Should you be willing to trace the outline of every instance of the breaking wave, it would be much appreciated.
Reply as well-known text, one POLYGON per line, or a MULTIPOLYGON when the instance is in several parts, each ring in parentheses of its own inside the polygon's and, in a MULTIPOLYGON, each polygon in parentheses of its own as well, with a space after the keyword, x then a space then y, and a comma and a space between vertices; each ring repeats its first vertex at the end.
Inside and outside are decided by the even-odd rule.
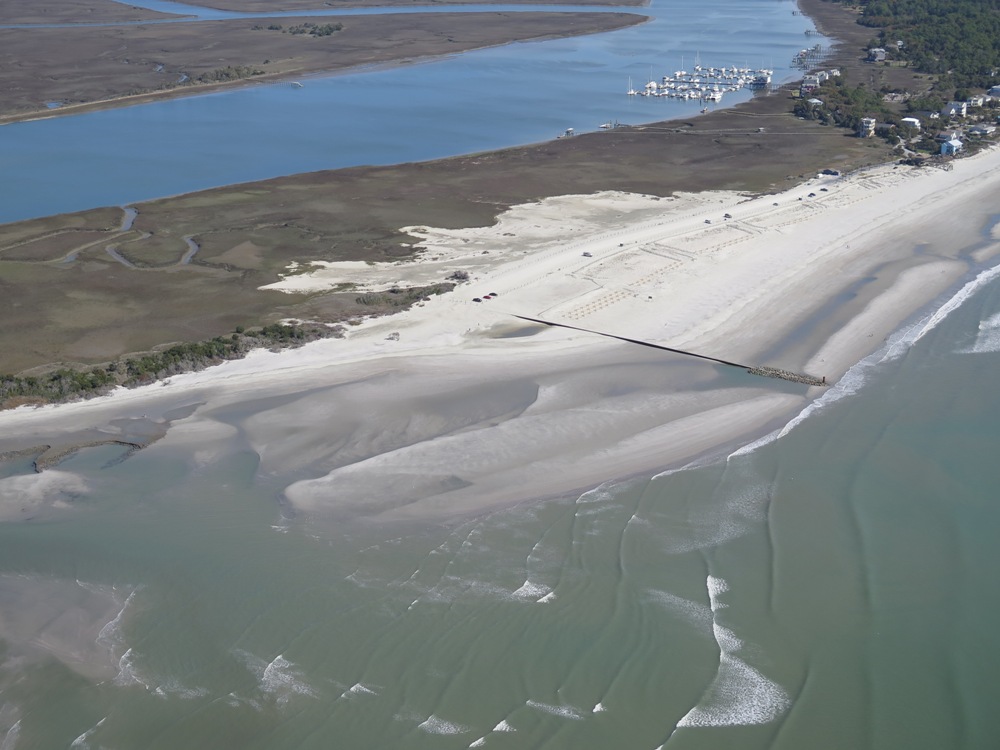
MULTIPOLYGON (((853 365, 835 385, 809 404, 783 427, 757 440, 739 448, 727 457, 727 461, 750 453, 783 437, 813 414, 839 401, 860 391, 876 367, 884 363, 898 360, 927 334, 936 328, 975 293, 991 282, 1000 277, 1000 264, 983 271, 965 285, 934 312, 913 325, 896 332, 881 349, 853 365)), ((1000 351, 1000 313, 980 324, 980 336, 969 351, 974 352, 1000 351)))
POLYGON ((989 353, 1000 352, 1000 312, 982 321, 981 321, 978 327, 977 337, 972 346, 962 350, 962 353, 989 353))
POLYGON ((700 701, 678 722, 677 727, 716 727, 766 724, 776 719, 788 709, 790 701, 783 688, 765 676, 737 655, 745 645, 733 631, 720 625, 714 613, 729 606, 720 600, 720 596, 729 590, 726 580, 709 575, 706 582, 713 617, 712 630, 720 652, 720 663, 715 677, 700 701))

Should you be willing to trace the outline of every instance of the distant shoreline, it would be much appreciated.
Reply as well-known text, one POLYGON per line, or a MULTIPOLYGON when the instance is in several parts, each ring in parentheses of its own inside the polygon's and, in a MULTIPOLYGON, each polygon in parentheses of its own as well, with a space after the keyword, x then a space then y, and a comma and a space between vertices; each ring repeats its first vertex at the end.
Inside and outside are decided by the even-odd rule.
POLYGON ((254 85, 284 82, 306 77, 355 73, 373 66, 395 67, 508 44, 604 33, 647 22, 648 16, 624 12, 563 12, 527 10, 506 14, 456 12, 445 13, 282 17, 98 28, 0 29, 0 42, 22 61, 22 67, 0 70, 0 85, 8 89, 9 106, 17 106, 17 95, 38 101, 34 109, 0 114, 0 125, 55 118, 218 92, 254 85), (328 50, 320 39, 305 41, 292 35, 269 31, 272 20, 278 28, 337 22, 345 27, 331 36, 337 44, 328 50), (247 74, 231 80, 198 82, 198 75, 216 73, 222 58, 230 69, 246 69, 247 74), (187 75, 192 82, 128 94, 130 89, 162 85, 165 76, 187 75), (123 53, 117 32, 129 32, 127 65, 114 64, 123 53), (110 97, 99 93, 118 87, 124 92, 110 97), (84 78, 79 77, 79 65, 92 68, 84 78), (42 102, 67 102, 56 107, 42 106, 42 102), (81 102, 72 99, 91 96, 101 97, 81 102))

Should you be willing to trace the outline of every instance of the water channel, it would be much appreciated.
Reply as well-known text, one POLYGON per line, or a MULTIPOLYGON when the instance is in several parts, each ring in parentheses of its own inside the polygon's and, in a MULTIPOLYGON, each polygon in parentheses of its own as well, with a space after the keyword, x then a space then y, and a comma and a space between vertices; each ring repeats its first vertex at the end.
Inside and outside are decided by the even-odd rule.
MULTIPOLYGON (((638 85, 700 59, 703 65, 733 65, 774 68, 776 81, 793 77, 792 55, 818 37, 804 35, 812 22, 796 13, 792 0, 741 2, 734 0, 675 0, 633 10, 651 16, 649 23, 606 34, 508 45, 434 60, 305 78, 301 89, 285 83, 253 84, 232 90, 115 109, 12 124, 0 128, 0 222, 144 200, 224 185, 322 169, 417 161, 547 140, 572 127, 581 132, 597 129, 603 122, 641 123, 698 114, 701 103, 625 96, 630 77, 638 85)), ((146 0, 138 5, 184 13, 188 6, 146 0)), ((728 94, 722 106, 730 106, 751 93, 728 94)), ((481 5, 446 10, 485 10, 481 5)), ((366 13, 386 13, 393 9, 365 9, 366 13)), ((525 6, 503 6, 521 12, 525 6)), ((225 16, 216 10, 206 17, 225 16)))

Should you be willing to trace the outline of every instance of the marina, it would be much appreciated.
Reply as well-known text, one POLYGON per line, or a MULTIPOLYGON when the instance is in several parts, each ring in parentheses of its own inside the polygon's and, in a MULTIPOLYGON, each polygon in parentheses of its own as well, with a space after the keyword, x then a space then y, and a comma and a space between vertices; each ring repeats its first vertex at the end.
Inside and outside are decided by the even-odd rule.
MULTIPOLYGON (((303 84, 250 82, 230 90, 139 105, 4 125, 0 157, 11 188, 0 202, 0 222, 144 200, 223 185, 316 170, 418 161, 553 139, 571 126, 580 134, 606 123, 633 123, 692 116, 707 105, 699 96, 658 96, 655 115, 647 98, 621 96, 629 76, 640 88, 652 69, 661 75, 673 70, 687 50, 689 66, 697 49, 703 60, 732 67, 763 67, 774 59, 774 82, 788 80, 795 72, 786 64, 802 46, 809 19, 790 15, 791 2, 736 4, 728 0, 715 1, 680 15, 654 3, 642 11, 653 20, 608 34, 512 45, 395 67, 375 67, 346 74, 291 78, 303 84), (726 16, 725 29, 698 22, 703 14, 726 16), (94 175, 85 192, 78 188, 78 174, 94 175), (81 150, 53 145, 83 142, 81 150)), ((711 108, 732 106, 752 96, 748 86, 731 93, 718 84, 724 100, 708 103, 711 108)), ((716 97, 710 82, 706 94, 716 97)))
POLYGON ((663 97, 685 100, 698 100, 704 102, 721 102, 725 94, 738 92, 745 89, 758 90, 769 88, 775 71, 769 68, 729 67, 704 66, 697 62, 690 72, 683 69, 674 71, 672 75, 664 75, 659 82, 651 78, 641 89, 634 89, 630 78, 627 92, 628 96, 663 97))

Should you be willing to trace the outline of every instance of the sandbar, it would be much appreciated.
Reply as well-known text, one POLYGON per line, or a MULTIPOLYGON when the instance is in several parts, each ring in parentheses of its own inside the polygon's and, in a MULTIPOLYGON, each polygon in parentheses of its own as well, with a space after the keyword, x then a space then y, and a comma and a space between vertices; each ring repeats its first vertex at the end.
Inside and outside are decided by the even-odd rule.
POLYGON ((825 390, 763 378, 727 367, 630 345, 585 332, 527 325, 515 313, 648 340, 739 362, 770 365, 825 376, 833 386, 854 363, 884 346, 886 337, 991 261, 999 247, 990 227, 1000 182, 1000 149, 993 148, 942 169, 885 165, 842 176, 818 176, 784 192, 764 195, 722 191, 661 197, 616 192, 560 196, 514 207, 489 226, 460 229, 406 227, 419 249, 414 260, 368 265, 362 274, 353 264, 317 263, 276 283, 283 290, 320 289, 349 279, 372 288, 418 283, 438 265, 467 270, 471 280, 454 291, 390 318, 373 318, 351 329, 344 340, 324 340, 282 353, 265 352, 156 385, 77 403, 0 413, 1 450, 46 443, 66 431, 93 429, 139 414, 154 423, 181 406, 190 407, 147 452, 179 452, 194 463, 210 463, 237 450, 255 450, 263 473, 289 478, 283 496, 287 514, 310 518, 451 519, 534 498, 579 491, 611 478, 653 472, 726 453, 786 423, 825 390), (939 218, 961 210, 964 220, 959 225, 939 218))

